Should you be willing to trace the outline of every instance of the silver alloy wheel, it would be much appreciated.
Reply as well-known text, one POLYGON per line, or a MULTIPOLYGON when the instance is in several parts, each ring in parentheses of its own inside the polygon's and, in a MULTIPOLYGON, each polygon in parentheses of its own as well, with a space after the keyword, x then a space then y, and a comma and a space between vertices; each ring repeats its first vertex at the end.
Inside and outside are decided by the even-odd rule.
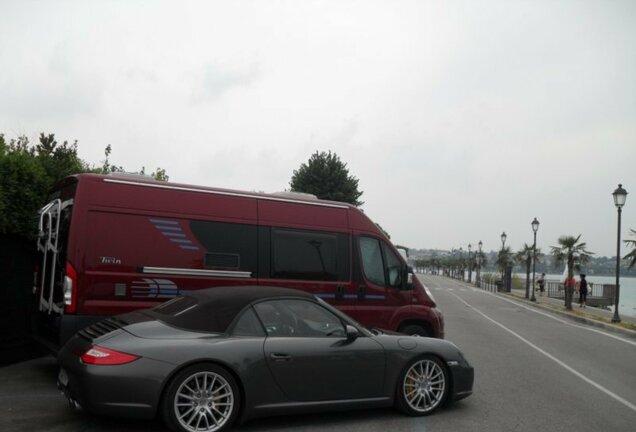
POLYGON ((441 366, 435 361, 428 359, 424 359, 413 364, 409 369, 405 375, 403 385, 403 393, 404 399, 411 408, 420 413, 425 413, 433 410, 441 403, 444 396, 446 385, 446 378, 441 366))
POLYGON ((174 412, 179 423, 184 429, 194 432, 211 432, 219 430, 229 420, 234 404, 234 395, 231 386, 224 377, 214 372, 205 371, 195 373, 183 381, 176 392, 174 400, 174 412))

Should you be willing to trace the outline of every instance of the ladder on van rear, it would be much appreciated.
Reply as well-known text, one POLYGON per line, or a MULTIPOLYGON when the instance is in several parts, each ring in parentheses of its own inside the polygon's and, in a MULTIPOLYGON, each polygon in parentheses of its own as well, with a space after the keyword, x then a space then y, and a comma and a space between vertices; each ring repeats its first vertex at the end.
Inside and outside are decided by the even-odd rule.
MULTIPOLYGON (((39 269, 39 293, 38 310, 50 314, 54 312, 62 314, 65 306, 61 297, 63 280, 55 276, 63 271, 63 263, 58 263, 60 251, 60 224, 62 211, 73 204, 72 199, 63 202, 59 199, 54 199, 41 209, 39 218, 38 231, 37 249, 41 254, 41 261, 39 269), (59 284, 58 294, 56 297, 56 284, 59 284)), ((35 294, 38 288, 37 281, 33 288, 35 294)))

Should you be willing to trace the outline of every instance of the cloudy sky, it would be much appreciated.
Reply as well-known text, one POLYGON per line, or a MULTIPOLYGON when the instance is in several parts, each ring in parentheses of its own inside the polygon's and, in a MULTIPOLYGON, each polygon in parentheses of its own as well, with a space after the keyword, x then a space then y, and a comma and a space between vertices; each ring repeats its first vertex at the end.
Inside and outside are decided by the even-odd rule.
POLYGON ((98 165, 108 144, 113 145, 112 162, 130 169, 164 167, 174 182, 273 192, 287 189, 293 171, 315 151, 335 151, 359 180, 365 212, 389 232, 395 242, 417 248, 456 248, 483 240, 485 250, 500 248, 500 232, 505 231, 513 249, 532 242, 531 220, 539 218, 538 245, 546 250, 561 234, 582 235, 591 250, 602 256, 616 254, 616 211, 610 194, 620 181, 631 194, 623 211, 623 238, 636 224, 636 2, 631 0, 435 1, 145 1, 0 1, 0 130, 8 139, 23 134, 35 139, 40 132, 55 133, 59 140, 78 140, 80 157, 98 165))

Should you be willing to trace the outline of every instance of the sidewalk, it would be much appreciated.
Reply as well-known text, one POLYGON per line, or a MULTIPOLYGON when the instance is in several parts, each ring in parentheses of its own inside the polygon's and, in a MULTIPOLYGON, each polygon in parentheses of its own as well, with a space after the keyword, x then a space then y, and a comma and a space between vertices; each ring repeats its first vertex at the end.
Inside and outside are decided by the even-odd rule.
POLYGON ((626 316, 628 315, 620 316, 621 323, 615 324, 611 323, 613 312, 599 308, 593 307, 580 308, 577 301, 573 301, 573 310, 569 311, 565 309, 563 300, 535 294, 536 302, 525 299, 525 289, 514 289, 509 293, 499 293, 499 294, 513 297, 518 300, 522 300, 528 304, 539 308, 548 310, 568 318, 579 322, 622 334, 636 339, 636 317, 626 316))

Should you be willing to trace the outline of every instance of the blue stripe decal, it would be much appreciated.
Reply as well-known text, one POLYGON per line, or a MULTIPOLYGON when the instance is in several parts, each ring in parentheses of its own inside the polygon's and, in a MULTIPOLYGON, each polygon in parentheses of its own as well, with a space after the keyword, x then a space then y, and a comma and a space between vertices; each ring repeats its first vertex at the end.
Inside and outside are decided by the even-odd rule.
POLYGON ((155 225, 156 228, 160 230, 171 231, 182 231, 180 227, 170 226, 165 226, 155 225))
POLYGON ((152 219, 151 217, 150 221, 156 224, 179 225, 178 224, 180 223, 178 221, 168 220, 156 219, 152 219))
MULTIPOLYGON (((366 295, 365 298, 370 299, 378 299, 382 300, 386 299, 386 296, 382 295, 366 295)), ((335 294, 316 294, 317 297, 322 298, 334 299, 336 298, 335 294)), ((342 298, 349 299, 357 299, 359 295, 355 294, 345 294, 342 298)))
POLYGON ((163 232, 161 233, 165 236, 172 237, 186 237, 186 235, 182 233, 168 232, 163 232))
POLYGON ((180 248, 188 250, 199 250, 199 248, 195 246, 190 246, 180 245, 180 248))

